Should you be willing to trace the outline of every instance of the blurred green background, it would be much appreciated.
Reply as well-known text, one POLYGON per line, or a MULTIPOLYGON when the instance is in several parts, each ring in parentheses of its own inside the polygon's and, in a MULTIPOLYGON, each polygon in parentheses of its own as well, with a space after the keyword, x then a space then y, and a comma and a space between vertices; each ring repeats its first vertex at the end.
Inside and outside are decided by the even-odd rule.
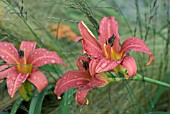
MULTIPOLYGON (((18 114, 29 114, 31 109, 34 114, 38 109, 43 114, 64 114, 68 113, 73 114, 140 114, 170 114, 170 89, 162 87, 158 85, 150 84, 146 82, 125 81, 117 83, 113 83, 101 88, 93 89, 87 96, 90 102, 88 106, 78 106, 75 101, 74 97, 76 90, 70 90, 62 97, 62 101, 57 99, 53 92, 55 83, 63 73, 69 70, 77 69, 76 62, 77 57, 81 55, 81 43, 76 43, 73 41, 75 37, 80 35, 77 25, 79 21, 84 21, 85 23, 95 35, 97 38, 97 28, 100 21, 104 16, 114 16, 119 24, 119 33, 122 43, 124 39, 135 36, 145 40, 147 45, 155 57, 155 61, 150 66, 146 66, 146 64, 149 56, 142 53, 135 53, 131 50, 130 54, 136 59, 138 66, 138 73, 144 76, 165 82, 170 84, 170 64, 169 60, 170 54, 169 55, 170 46, 169 48, 170 40, 170 0, 0 0, 0 41, 5 41, 12 42, 17 48, 23 40, 37 41, 37 47, 41 47, 56 51, 64 60, 67 64, 66 68, 61 65, 48 65, 41 68, 40 69, 48 78, 50 85, 41 95, 35 91, 33 99, 27 102, 22 100, 17 93, 13 99, 8 96, 5 80, 0 82, 0 113, 10 112, 15 113, 14 108, 16 108, 18 114), (37 99, 36 95, 43 101, 42 103, 33 105, 33 101, 37 99)), ((5 63, 0 59, 1 64, 5 63)))

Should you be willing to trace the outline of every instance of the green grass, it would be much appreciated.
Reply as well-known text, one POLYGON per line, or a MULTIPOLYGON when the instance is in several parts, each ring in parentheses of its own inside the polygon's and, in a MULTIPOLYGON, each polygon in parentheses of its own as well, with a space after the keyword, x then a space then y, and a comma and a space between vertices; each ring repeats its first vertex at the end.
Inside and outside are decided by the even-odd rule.
MULTIPOLYGON (((23 113, 38 114, 38 113, 47 114, 45 113, 54 114, 58 113, 63 114, 71 113, 69 114, 95 114, 93 113, 102 114, 136 114, 140 113, 153 114, 165 114, 170 112, 170 88, 164 88, 160 86, 143 82, 129 81, 109 84, 109 85, 102 88, 97 88, 93 90, 87 95, 90 102, 89 106, 78 106, 74 100, 75 90, 68 91, 63 95, 62 100, 57 100, 57 98, 53 92, 54 87, 52 87, 61 76, 64 73, 69 70, 77 69, 76 62, 77 57, 81 54, 81 43, 69 42, 68 43, 67 38, 63 39, 55 38, 49 30, 49 27, 58 23, 69 25, 77 35, 80 35, 77 25, 79 21, 84 21, 86 24, 95 35, 97 38, 98 32, 98 25, 103 16, 114 16, 119 24, 119 34, 121 38, 121 42, 125 39, 134 36, 139 37, 144 40, 145 40, 149 48, 154 55, 156 59, 151 66, 145 66, 148 55, 144 55, 140 53, 129 52, 137 61, 138 67, 138 73, 144 76, 168 83, 170 83, 169 77, 170 73, 169 67, 170 69, 169 59, 170 55, 169 51, 170 49, 169 45, 170 41, 170 11, 169 0, 125 0, 86 0, 64 0, 26 0, 19 0, 15 1, 9 0, 2 0, 0 3, 0 41, 5 41, 12 42, 17 48, 22 40, 37 41, 37 47, 43 47, 57 52, 64 60, 68 67, 64 67, 61 65, 49 65, 41 67, 40 70, 45 74, 49 81, 50 86, 49 86, 41 93, 34 92, 34 96, 29 102, 22 101, 17 93, 13 99, 11 99, 6 91, 5 82, 0 83, 0 114, 11 112, 15 113, 16 110, 23 113)), ((0 60, 1 65, 5 63, 0 60)))

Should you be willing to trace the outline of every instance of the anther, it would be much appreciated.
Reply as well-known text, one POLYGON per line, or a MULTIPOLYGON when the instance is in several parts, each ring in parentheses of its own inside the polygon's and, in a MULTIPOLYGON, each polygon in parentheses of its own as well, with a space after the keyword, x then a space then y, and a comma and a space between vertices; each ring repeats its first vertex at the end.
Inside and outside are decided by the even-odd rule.
POLYGON ((113 34, 108 40, 108 42, 112 47, 114 43, 114 39, 117 37, 113 34))
POLYGON ((83 61, 82 59, 83 65, 83 67, 87 70, 89 67, 89 63, 87 61, 83 61))
POLYGON ((24 51, 23 51, 19 49, 18 50, 18 55, 20 59, 23 57, 24 57, 24 51))

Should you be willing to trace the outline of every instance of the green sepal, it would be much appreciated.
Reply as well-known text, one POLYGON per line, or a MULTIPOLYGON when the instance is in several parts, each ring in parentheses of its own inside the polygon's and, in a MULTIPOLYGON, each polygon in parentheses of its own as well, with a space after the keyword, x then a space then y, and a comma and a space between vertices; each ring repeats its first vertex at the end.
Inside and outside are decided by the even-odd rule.
POLYGON ((19 89, 20 94, 22 98, 26 101, 29 101, 32 97, 33 96, 32 91, 31 83, 30 82, 26 80, 23 84, 22 83, 19 89))

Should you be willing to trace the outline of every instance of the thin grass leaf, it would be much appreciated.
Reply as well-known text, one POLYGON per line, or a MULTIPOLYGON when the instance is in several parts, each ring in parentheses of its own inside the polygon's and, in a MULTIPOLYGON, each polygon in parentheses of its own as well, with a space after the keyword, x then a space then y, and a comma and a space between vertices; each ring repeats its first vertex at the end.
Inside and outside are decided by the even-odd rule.
POLYGON ((2 1, 9 6, 15 13, 16 15, 17 13, 17 16, 21 19, 31 32, 34 36, 41 44, 42 47, 46 47, 45 46, 37 35, 34 31, 29 25, 25 19, 23 19, 23 18, 16 10, 10 3, 10 1, 2 1))
POLYGON ((156 111, 158 112, 154 112, 144 113, 147 114, 170 114, 170 112, 164 112, 156 111))
POLYGON ((10 114, 7 112, 0 112, 0 114, 10 114))
POLYGON ((71 100, 72 102, 73 98, 74 89, 71 89, 67 91, 64 93, 64 95, 62 99, 62 103, 61 104, 63 105, 61 105, 59 110, 59 114, 69 114, 70 110, 71 100))
POLYGON ((47 93, 53 86, 48 86, 47 88, 42 91, 39 95, 37 100, 39 101, 37 102, 35 108, 35 112, 33 113, 37 114, 41 114, 41 109, 44 98, 47 93))
POLYGON ((79 1, 76 0, 75 2, 81 11, 86 14, 86 15, 89 20, 93 25, 95 27, 97 34, 98 32, 98 30, 99 26, 96 19, 95 19, 93 14, 90 8, 87 3, 88 2, 86 2, 83 0, 77 0, 79 1))
POLYGON ((36 93, 34 97, 32 98, 29 110, 29 113, 27 114, 41 114, 41 109, 44 98, 47 93, 53 86, 49 85, 51 86, 49 86, 46 88, 40 93, 36 93))
POLYGON ((133 104, 135 111, 136 114, 139 114, 139 109, 138 109, 134 100, 132 94, 128 85, 126 81, 124 81, 124 84, 128 93, 131 100, 133 104))
POLYGON ((10 113, 11 114, 16 114, 17 111, 19 107, 23 100, 20 96, 15 102, 10 113))
POLYGON ((38 93, 37 91, 31 101, 31 103, 29 109, 29 113, 27 114, 34 114, 35 110, 36 106, 35 108, 37 101, 38 103, 38 93))

